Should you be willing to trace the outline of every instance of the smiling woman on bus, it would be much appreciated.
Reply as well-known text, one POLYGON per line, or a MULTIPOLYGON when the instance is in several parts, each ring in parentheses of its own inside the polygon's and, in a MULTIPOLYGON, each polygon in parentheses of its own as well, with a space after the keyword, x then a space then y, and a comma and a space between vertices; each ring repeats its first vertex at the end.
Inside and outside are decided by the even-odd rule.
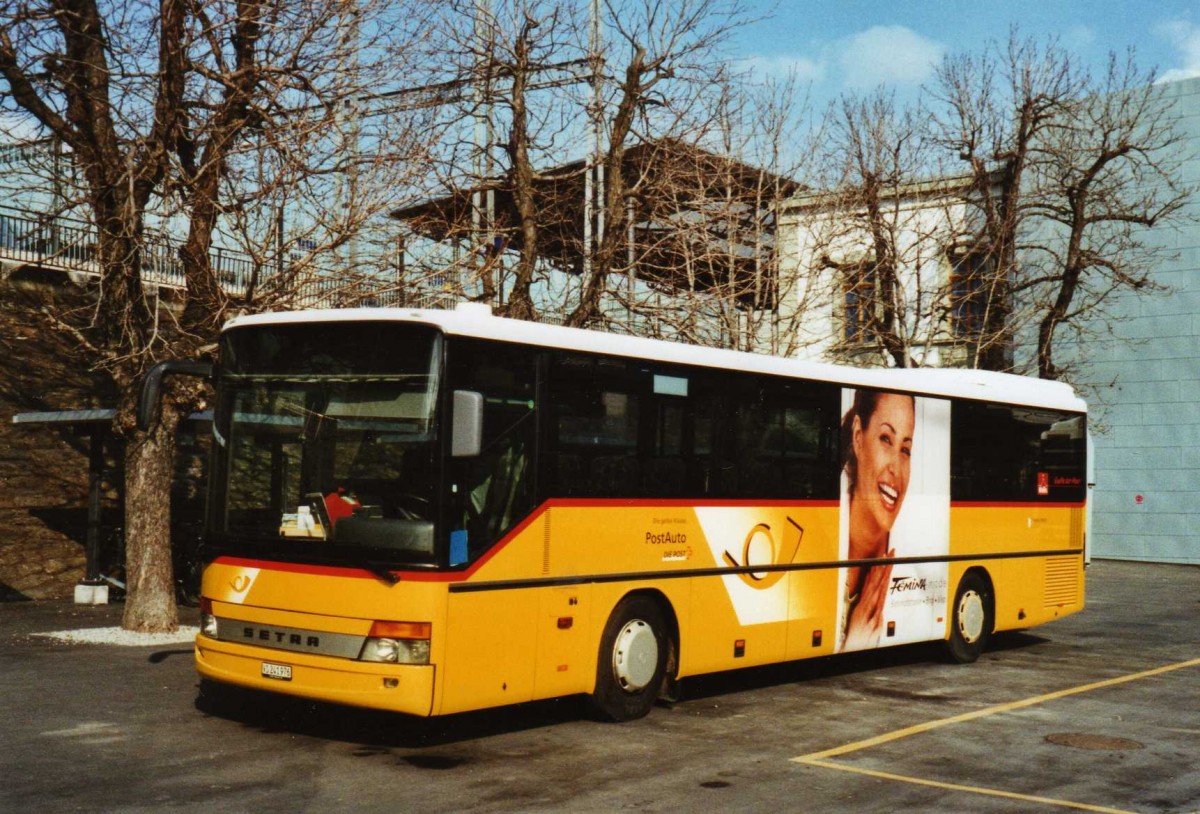
MULTIPOLYGON (((915 423, 915 400, 911 396, 858 390, 842 424, 843 453, 849 503, 848 560, 890 559, 896 555, 889 536, 908 490, 915 423)), ((883 613, 892 564, 853 566, 845 569, 841 639, 840 650, 854 650, 877 645, 883 626, 883 613)))

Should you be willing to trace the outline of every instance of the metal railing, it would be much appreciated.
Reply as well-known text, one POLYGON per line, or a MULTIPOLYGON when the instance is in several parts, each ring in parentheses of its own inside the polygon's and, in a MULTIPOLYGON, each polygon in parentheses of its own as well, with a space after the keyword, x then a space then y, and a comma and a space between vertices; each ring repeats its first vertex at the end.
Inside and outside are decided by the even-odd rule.
POLYGON ((85 223, 64 218, 50 218, 0 204, 0 257, 14 261, 67 269, 85 270, 94 264, 95 231, 85 223))
MULTIPOLYGON (((99 277, 101 270, 97 254, 96 229, 91 223, 73 218, 43 214, 0 204, 0 259, 10 266, 26 266, 99 277)), ((377 272, 341 271, 314 266, 297 276, 288 304, 299 308, 376 306, 389 307, 447 307, 444 293, 424 291, 422 286, 405 285, 399 280, 383 280, 377 272)), ((281 270, 279 258, 263 261, 241 251, 215 247, 210 250, 210 263, 223 290, 231 296, 244 297, 253 283, 260 290, 269 289, 281 270)), ((141 277, 147 284, 182 289, 186 284, 178 243, 166 235, 151 231, 143 239, 141 277)), ((303 258, 290 254, 286 263, 300 262, 303 258)), ((296 267, 288 265, 287 272, 294 272, 296 267)))
MULTIPOLYGON (((61 216, 46 215, 0 204, 0 258, 15 264, 100 276, 100 268, 97 256, 97 239, 95 227, 85 221, 61 216)), ((185 278, 178 243, 164 235, 151 232, 144 238, 142 248, 142 273, 144 281, 150 284, 174 288, 185 288, 185 278)), ((263 264, 244 252, 215 247, 210 252, 210 261, 222 287, 232 295, 244 295, 257 267, 265 270, 263 264)))
MULTIPOLYGON (((231 297, 244 298, 253 284, 256 294, 266 294, 273 307, 308 308, 380 307, 446 309, 480 291, 467 292, 462 282, 451 279, 459 272, 469 273, 471 269, 454 270, 443 263, 425 261, 404 265, 398 257, 359 268, 336 269, 315 264, 307 251, 288 251, 284 257, 257 258, 248 253, 214 246, 208 255, 219 285, 231 297), (287 281, 284 296, 274 289, 287 281)), ((102 275, 97 250, 97 229, 88 221, 0 204, 0 264, 10 267, 23 266, 97 277, 102 275)), ((163 232, 151 229, 144 235, 140 266, 144 284, 184 290, 186 283, 179 242, 163 232)), ((658 318, 645 317, 646 324, 637 324, 637 315, 627 312, 607 330, 638 334, 654 331, 658 318)), ((538 303, 539 321, 561 322, 564 316, 546 303, 538 303)))

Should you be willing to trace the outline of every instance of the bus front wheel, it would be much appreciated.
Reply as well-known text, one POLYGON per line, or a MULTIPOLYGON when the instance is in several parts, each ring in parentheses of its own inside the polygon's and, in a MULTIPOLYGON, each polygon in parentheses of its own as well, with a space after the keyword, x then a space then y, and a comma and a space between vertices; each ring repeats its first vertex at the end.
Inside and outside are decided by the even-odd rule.
POLYGON ((970 663, 976 661, 985 649, 994 623, 994 604, 990 586, 987 580, 978 573, 968 572, 961 580, 955 597, 947 649, 951 657, 959 663, 970 663))
POLYGON ((600 719, 615 722, 633 720, 645 716, 652 708, 663 682, 669 646, 663 614, 657 603, 645 596, 631 596, 619 603, 608 620, 601 639, 595 689, 590 698, 593 710, 600 719))

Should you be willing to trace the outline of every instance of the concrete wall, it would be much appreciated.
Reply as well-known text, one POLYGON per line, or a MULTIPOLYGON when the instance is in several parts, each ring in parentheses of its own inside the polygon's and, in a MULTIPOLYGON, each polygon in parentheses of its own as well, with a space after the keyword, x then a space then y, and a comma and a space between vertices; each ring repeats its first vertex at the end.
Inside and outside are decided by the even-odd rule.
MULTIPOLYGON (((1150 234, 1151 244, 1161 248, 1162 261, 1154 271, 1154 279, 1172 289, 1163 296, 1125 296, 1115 304, 1114 336, 1091 341, 1077 353, 1084 363, 1082 379, 1095 388, 1095 452, 1096 472, 1091 539, 1093 556, 1200 564, 1200 225, 1200 221, 1178 230, 1154 229, 1150 234)), ((1172 102, 1182 131, 1188 138, 1183 178, 1189 183, 1200 184, 1200 78, 1167 84, 1163 89, 1172 102)), ((1192 201, 1189 212, 1200 220, 1200 201, 1192 201)))

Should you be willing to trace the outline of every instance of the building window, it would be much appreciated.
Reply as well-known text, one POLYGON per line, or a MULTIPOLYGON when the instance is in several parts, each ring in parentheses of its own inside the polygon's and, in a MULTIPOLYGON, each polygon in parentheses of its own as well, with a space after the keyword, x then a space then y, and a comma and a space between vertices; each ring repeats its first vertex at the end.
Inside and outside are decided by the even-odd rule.
POLYGON ((950 254, 950 332, 956 338, 979 337, 984 332, 986 316, 990 303, 993 262, 988 254, 976 252, 963 252, 950 254))
POLYGON ((843 341, 847 344, 862 344, 874 341, 876 337, 876 321, 875 316, 877 308, 876 274, 874 268, 864 264, 843 271, 843 341))

